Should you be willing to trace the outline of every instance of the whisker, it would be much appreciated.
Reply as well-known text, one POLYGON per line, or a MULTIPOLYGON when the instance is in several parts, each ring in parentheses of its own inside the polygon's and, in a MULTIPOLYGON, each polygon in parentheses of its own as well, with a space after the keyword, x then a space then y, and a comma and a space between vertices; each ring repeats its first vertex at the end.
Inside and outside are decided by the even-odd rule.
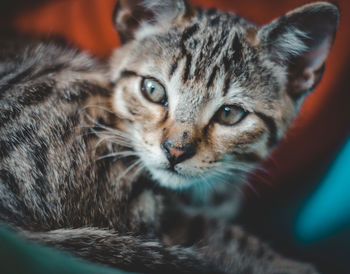
POLYGON ((132 164, 119 176, 118 176, 117 180, 121 180, 124 176, 126 176, 128 172, 132 170, 133 168, 142 163, 143 162, 139 159, 132 164))
POLYGON ((199 184, 199 191, 200 191, 202 195, 207 195, 207 192, 213 188, 213 184, 208 180, 208 178, 202 174, 198 174, 199 178, 200 176, 201 184, 199 184), (204 185, 202 184, 203 182, 204 184, 204 185))
POLYGON ((255 194, 256 195, 258 196, 256 197, 261 197, 260 193, 257 190, 247 179, 246 174, 242 175, 243 174, 234 174, 239 177, 240 177, 240 181, 242 182, 250 188, 255 194))
POLYGON ((223 167, 229 170, 238 171, 242 171, 246 173, 248 173, 252 171, 253 169, 249 167, 245 166, 238 165, 234 164, 236 165, 225 165, 224 163, 223 167))
POLYGON ((250 189, 252 190, 257 197, 261 197, 261 195, 253 185, 253 183, 252 185, 249 181, 245 181, 245 186, 246 184, 249 188, 250 189))
POLYGON ((117 138, 114 136, 103 136, 105 137, 101 137, 97 143, 96 142, 95 148, 99 146, 102 143, 106 141, 119 145, 130 148, 134 147, 128 142, 127 142, 128 140, 121 139, 117 138))
POLYGON ((260 182, 264 183, 268 185, 271 185, 267 177, 271 176, 270 175, 268 171, 265 168, 261 167, 250 167, 234 164, 234 166, 229 166, 227 167, 231 170, 237 170, 245 172, 247 176, 254 178, 255 178, 260 182), (266 177, 265 177, 261 175, 265 175, 266 177), (261 173, 263 174, 259 174, 259 172, 261 173))
POLYGON ((132 147, 130 135, 126 133, 114 128, 109 127, 100 123, 94 119, 88 114, 86 113, 85 115, 88 120, 94 124, 94 126, 98 125, 97 126, 105 130, 106 131, 100 132, 95 130, 93 126, 89 125, 82 125, 81 128, 89 128, 93 134, 100 137, 101 139, 96 143, 95 147, 98 147, 102 142, 107 141, 122 146, 130 148, 132 147))
POLYGON ((139 167, 136 167, 138 168, 134 171, 134 175, 130 178, 130 182, 133 182, 136 177, 140 174, 145 167, 142 163, 141 163, 139 167))
POLYGON ((122 158, 135 156, 136 157, 137 155, 138 154, 132 151, 122 151, 120 152, 115 152, 104 155, 99 157, 97 160, 101 160, 107 158, 120 156, 124 156, 122 157, 118 157, 119 159, 122 158))
MULTIPOLYGON (((272 185, 271 181, 267 178, 263 176, 260 174, 253 172, 249 174, 249 177, 257 179, 256 180, 256 182, 262 183, 268 185, 268 186, 272 186, 272 185)), ((267 173, 264 175, 269 176, 269 174, 267 173)))
POLYGON ((83 129, 87 129, 91 130, 89 132, 85 132, 79 136, 86 136, 92 134, 96 135, 97 136, 101 136, 101 135, 115 138, 116 139, 124 141, 130 141, 130 140, 129 136, 125 135, 122 135, 121 132, 100 131, 97 131, 90 125, 83 125, 79 127, 83 129))
POLYGON ((84 110, 85 115, 86 114, 85 110, 89 108, 97 108, 105 111, 116 116, 118 115, 111 110, 105 107, 100 105, 88 104, 86 105, 84 107, 80 108, 79 113, 82 113, 84 110))
POLYGON ((264 173, 268 173, 268 170, 262 166, 258 165, 258 166, 253 167, 252 171, 256 170, 259 171, 260 171, 264 173))
POLYGON ((115 135, 127 138, 131 137, 126 133, 117 129, 109 127, 100 123, 94 119, 88 114, 86 114, 86 116, 90 121, 91 122, 100 127, 104 129, 108 132, 115 134, 115 135))

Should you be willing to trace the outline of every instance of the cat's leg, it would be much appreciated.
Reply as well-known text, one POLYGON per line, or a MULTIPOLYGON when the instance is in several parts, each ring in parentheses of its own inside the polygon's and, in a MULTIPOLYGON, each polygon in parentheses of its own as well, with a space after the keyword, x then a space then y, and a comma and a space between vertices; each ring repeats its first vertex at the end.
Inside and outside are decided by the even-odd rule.
POLYGON ((127 235, 122 235, 115 231, 91 228, 81 228, 77 229, 61 229, 45 232, 34 232, 22 231, 21 234, 27 239, 35 241, 71 252, 90 261, 120 268, 129 271, 133 271, 145 273, 221 273, 213 268, 214 267, 198 256, 193 249, 182 247, 169 247, 157 241, 145 239, 139 236, 127 235))
POLYGON ((179 244, 185 246, 195 246, 202 255, 211 263, 217 266, 226 273, 245 274, 313 274, 319 273, 312 265, 291 260, 284 257, 277 253, 265 243, 261 241, 256 237, 244 231, 241 227, 214 220, 210 220, 202 216, 192 217, 185 217, 177 215, 171 218, 177 219, 178 227, 173 225, 163 230, 168 232, 163 237, 164 242, 170 245, 179 244), (180 220, 184 221, 181 224, 180 220))

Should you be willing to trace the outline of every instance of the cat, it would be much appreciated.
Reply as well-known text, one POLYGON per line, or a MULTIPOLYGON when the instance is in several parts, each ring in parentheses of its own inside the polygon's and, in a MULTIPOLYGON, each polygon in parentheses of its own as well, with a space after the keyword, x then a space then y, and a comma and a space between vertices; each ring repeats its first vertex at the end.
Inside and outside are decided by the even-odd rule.
POLYGON ((229 222, 236 209, 226 206, 223 214, 208 210, 211 202, 218 194, 222 200, 237 200, 236 192, 245 174, 257 166, 278 143, 296 115, 305 96, 315 88, 322 76, 326 59, 334 39, 339 17, 337 8, 332 4, 320 2, 299 7, 265 26, 260 27, 232 13, 196 8, 184 0, 148 0, 142 1, 118 0, 113 17, 123 45, 115 51, 108 65, 75 50, 48 43, 31 43, 14 47, 2 39, 0 64, 0 220, 16 229, 23 237, 69 251, 88 260, 132 271, 154 273, 318 273, 311 265, 284 258, 255 237, 229 222))

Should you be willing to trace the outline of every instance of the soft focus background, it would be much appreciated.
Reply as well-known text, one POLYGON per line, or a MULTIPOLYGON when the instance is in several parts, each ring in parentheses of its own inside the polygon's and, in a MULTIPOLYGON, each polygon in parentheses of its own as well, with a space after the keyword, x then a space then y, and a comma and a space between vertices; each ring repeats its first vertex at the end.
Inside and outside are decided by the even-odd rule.
MULTIPOLYGON (((307 99, 298 118, 282 143, 262 166, 265 171, 257 171, 249 177, 254 189, 247 188, 245 193, 246 201, 243 211, 238 221, 248 229, 266 240, 276 249, 289 256, 314 262, 322 273, 350 273, 350 142, 345 142, 350 136, 350 12, 350 0, 333 1, 340 9, 341 19, 335 43, 327 62, 326 71, 322 81, 315 91, 307 99)), ((111 16, 116 0, 0 0, 0 28, 5 29, 12 29, 26 34, 44 36, 61 36, 77 47, 101 58, 107 58, 113 49, 121 45, 113 26, 111 16)), ((233 0, 192 0, 193 4, 205 7, 216 7, 223 10, 235 12, 259 24, 265 24, 292 9, 312 1, 298 0, 247 0, 243 1, 233 0)))

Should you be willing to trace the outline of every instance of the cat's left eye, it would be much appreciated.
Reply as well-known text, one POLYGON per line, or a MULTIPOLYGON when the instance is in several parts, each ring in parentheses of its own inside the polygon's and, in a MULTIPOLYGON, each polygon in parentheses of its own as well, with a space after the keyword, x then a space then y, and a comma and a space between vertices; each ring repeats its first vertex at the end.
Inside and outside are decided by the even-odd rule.
POLYGON ((150 101, 154 103, 159 104, 165 105, 167 102, 167 98, 165 89, 160 83, 153 79, 145 78, 143 78, 141 84, 141 90, 143 95, 150 101))
POLYGON ((242 120, 244 119, 248 112, 246 111, 242 108, 238 106, 232 105, 228 105, 221 107, 217 113, 216 114, 216 121, 221 124, 230 126, 234 125, 238 123, 242 120))

